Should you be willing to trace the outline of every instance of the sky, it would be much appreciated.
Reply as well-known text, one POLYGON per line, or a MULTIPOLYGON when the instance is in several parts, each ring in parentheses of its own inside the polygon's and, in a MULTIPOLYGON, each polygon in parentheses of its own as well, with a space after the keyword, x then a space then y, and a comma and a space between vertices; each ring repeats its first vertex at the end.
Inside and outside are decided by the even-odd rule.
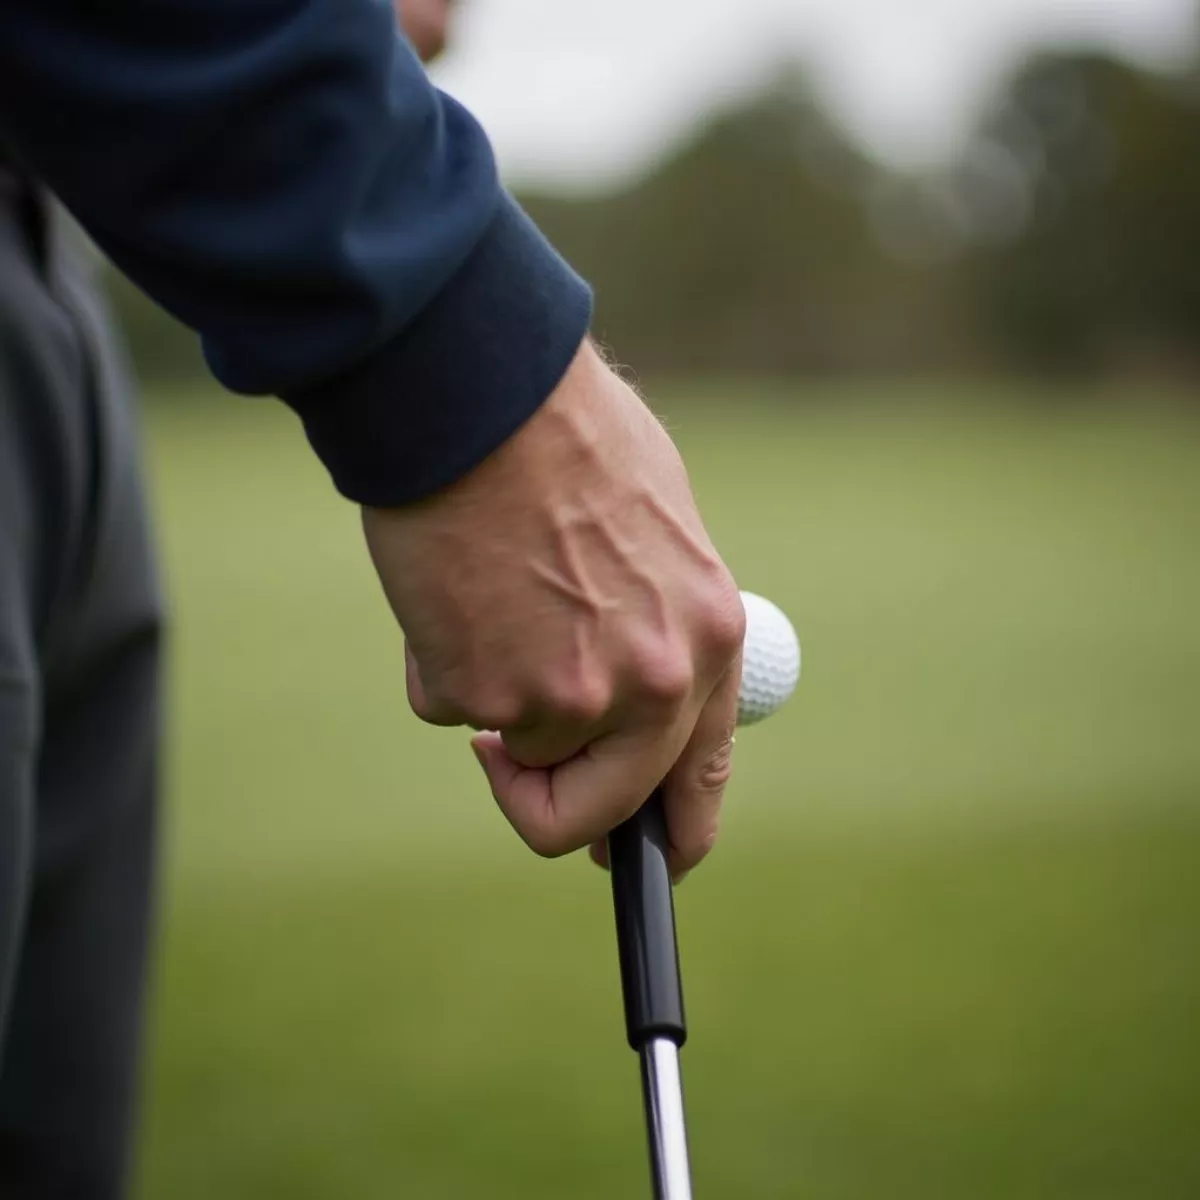
POLYGON ((582 188, 615 184, 645 169, 709 111, 760 86, 778 63, 791 57, 808 65, 818 92, 869 151, 899 166, 928 162, 951 149, 992 87, 1023 49, 1040 42, 1103 45, 1152 64, 1176 62, 1197 27, 1195 0, 461 0, 453 48, 435 71, 436 82, 471 108, 492 137, 504 173, 514 182, 582 188))

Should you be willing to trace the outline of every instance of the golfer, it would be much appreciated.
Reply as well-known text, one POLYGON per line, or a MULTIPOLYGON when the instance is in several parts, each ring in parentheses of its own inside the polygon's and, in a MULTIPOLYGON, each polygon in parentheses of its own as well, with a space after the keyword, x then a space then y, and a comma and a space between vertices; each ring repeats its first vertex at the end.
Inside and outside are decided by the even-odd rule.
MULTIPOLYGON (((68 253, 52 193, 135 284, 198 332, 213 374, 233 392, 278 397, 295 412, 338 491, 361 508, 366 544, 403 635, 408 698, 422 720, 478 730, 472 743, 497 803, 525 843, 545 857, 593 848, 665 778, 672 870, 686 873, 712 848, 728 770, 743 620, 737 589, 702 526, 680 458, 660 424, 589 343, 590 293, 501 188, 488 142, 471 115, 432 86, 385 0, 0 0, 0 1198, 112 1200, 122 1194, 134 1092, 153 871, 161 608, 142 500, 126 381, 87 281, 68 253)), ((403 14, 425 54, 441 45, 445 0, 413 0, 403 14)), ((203 463, 219 489, 222 462, 203 463)))

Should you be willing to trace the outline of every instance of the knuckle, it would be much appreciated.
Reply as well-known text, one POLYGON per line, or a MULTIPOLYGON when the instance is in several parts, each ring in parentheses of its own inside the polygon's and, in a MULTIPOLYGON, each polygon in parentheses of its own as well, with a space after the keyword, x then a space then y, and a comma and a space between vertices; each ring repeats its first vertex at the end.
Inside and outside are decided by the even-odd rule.
POLYGON ((702 634, 708 646, 725 658, 730 658, 742 648, 746 629, 746 617, 739 593, 730 580, 728 585, 716 592, 706 605, 701 620, 702 634))
POLYGON ((409 703, 414 715, 424 723, 441 727, 451 726, 464 723, 461 710, 446 697, 426 689, 417 688, 410 685, 407 690, 409 703))
POLYGON ((644 656, 639 664, 638 677, 641 692, 651 702, 665 706, 676 707, 684 702, 693 690, 695 679, 694 666, 687 655, 675 650, 644 656))
POLYGON ((498 731, 508 730, 519 724, 523 716, 524 706, 515 694, 498 691, 479 691, 454 698, 455 706, 463 712, 466 723, 478 729, 498 731))
POLYGON ((423 722, 432 723, 435 711, 434 706, 426 694, 410 685, 407 690, 409 706, 416 717, 423 722))
POLYGON ((612 689, 608 683, 600 679, 581 676, 565 682, 560 682, 547 689, 546 704, 557 719, 575 724, 593 725, 601 721, 611 708, 613 697, 612 689))
POLYGON ((732 773, 733 746, 734 740, 732 735, 728 735, 702 762, 695 781, 697 788, 704 793, 721 793, 729 783, 732 773))

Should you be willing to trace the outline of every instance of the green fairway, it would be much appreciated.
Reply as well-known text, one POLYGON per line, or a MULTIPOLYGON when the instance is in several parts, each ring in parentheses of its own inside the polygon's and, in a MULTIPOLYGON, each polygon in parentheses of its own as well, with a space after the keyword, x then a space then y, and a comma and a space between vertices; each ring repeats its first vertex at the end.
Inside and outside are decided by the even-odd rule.
MULTIPOLYGON (((742 735, 721 846, 678 896, 691 1040, 683 1057, 699 1200, 1182 1200, 1200 1195, 1200 423, 1154 396, 1049 408, 1017 395, 885 404, 883 388, 825 392, 803 404, 765 393, 720 406, 711 396, 664 404, 715 537, 744 587, 770 595, 795 617, 806 651, 801 693, 772 724, 742 735)), ((170 812, 141 1178, 141 1200, 634 1199, 647 1194, 636 1061, 624 1044, 607 880, 581 858, 545 864, 524 851, 494 808, 461 732, 426 729, 406 711, 401 641, 373 581, 352 507, 335 497, 293 419, 276 404, 214 397, 153 407, 147 440, 175 619, 170 812)))

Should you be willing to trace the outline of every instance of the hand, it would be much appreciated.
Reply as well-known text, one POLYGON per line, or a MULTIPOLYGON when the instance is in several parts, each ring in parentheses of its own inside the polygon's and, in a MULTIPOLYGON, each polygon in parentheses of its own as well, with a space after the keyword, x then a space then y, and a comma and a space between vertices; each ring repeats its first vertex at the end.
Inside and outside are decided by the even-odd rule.
POLYGON ((394 6, 404 32, 423 61, 429 62, 443 51, 446 42, 450 0, 394 0, 394 6))
POLYGON ((501 810, 528 845, 543 856, 559 856, 592 843, 594 857, 603 862, 602 839, 664 783, 672 872, 679 877, 702 859, 715 841, 721 798, 729 775, 744 622, 739 593, 700 521, 680 457, 663 427, 586 342, 556 391, 514 436, 453 488, 402 510, 364 509, 364 528, 376 569, 407 642, 407 696, 417 716, 436 725, 468 725, 482 732, 472 742, 501 810))

